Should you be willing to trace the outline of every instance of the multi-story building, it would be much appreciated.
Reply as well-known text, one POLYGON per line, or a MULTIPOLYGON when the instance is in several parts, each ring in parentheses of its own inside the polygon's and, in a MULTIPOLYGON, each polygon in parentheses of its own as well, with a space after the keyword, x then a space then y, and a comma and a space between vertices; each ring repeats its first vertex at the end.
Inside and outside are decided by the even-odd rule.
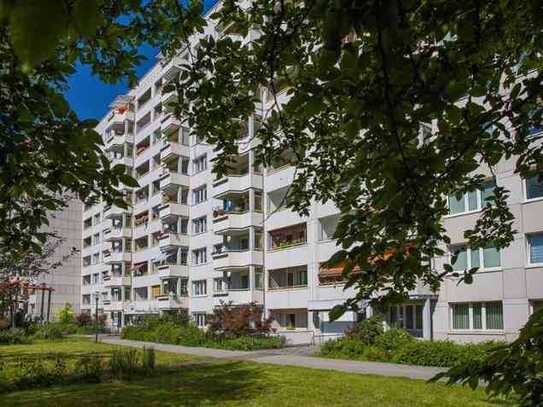
MULTIPOLYGON (((83 310, 106 312, 110 325, 118 327, 145 315, 186 309, 199 326, 205 327, 206 317, 222 301, 237 304, 256 302, 274 319, 274 328, 294 343, 310 342, 339 335, 361 316, 350 311, 334 323, 328 320, 328 311, 354 294, 352 289, 344 290, 340 268, 324 269, 323 264, 338 248, 333 236, 340 214, 333 204, 312 204, 309 217, 301 217, 285 207, 287 191, 295 172, 288 152, 269 169, 255 165, 253 135, 267 108, 265 98, 240 135, 239 150, 229 175, 217 180, 210 170, 215 149, 190 133, 169 110, 167 103, 175 98, 175 92, 163 92, 164 87, 180 69, 179 64, 187 61, 184 51, 173 59, 161 58, 128 94, 115 100, 110 111, 97 126, 113 164, 122 164, 140 182, 137 189, 124 188, 132 206, 126 209, 100 204, 84 208, 83 227, 81 306, 83 310)), ((470 287, 448 279, 438 294, 422 286, 411 292, 410 301, 386 309, 387 322, 404 328, 419 337, 461 340, 511 339, 525 322, 533 309, 541 306, 543 297, 543 186, 536 177, 525 181, 513 174, 512 163, 500 164, 495 182, 511 189, 510 205, 516 217, 516 239, 510 247, 499 252, 491 248, 473 251, 465 246, 463 231, 472 226, 490 189, 467 195, 460 201, 450 197, 451 214, 444 221, 453 239, 449 252, 459 252, 456 268, 480 266, 481 270, 470 287)), ((220 32, 210 20, 205 34, 238 35, 226 30, 220 32)), ((437 271, 441 270, 444 259, 434 261, 437 271)), ((366 306, 365 316, 373 311, 366 306)))
MULTIPOLYGON (((54 320, 58 316, 58 312, 66 306, 70 305, 75 312, 79 312, 81 295, 80 290, 81 261, 80 257, 82 228, 81 219, 83 208, 82 203, 76 199, 72 199, 67 202, 67 206, 59 211, 49 214, 48 218, 49 224, 44 230, 49 233, 54 233, 59 237, 63 239, 59 246, 53 252, 51 258, 47 259, 50 264, 60 262, 61 266, 47 273, 42 273, 33 283, 40 288, 42 285, 51 290, 35 289, 29 297, 28 312, 32 318, 43 320, 54 320)), ((57 241, 53 239, 51 243, 57 241)))

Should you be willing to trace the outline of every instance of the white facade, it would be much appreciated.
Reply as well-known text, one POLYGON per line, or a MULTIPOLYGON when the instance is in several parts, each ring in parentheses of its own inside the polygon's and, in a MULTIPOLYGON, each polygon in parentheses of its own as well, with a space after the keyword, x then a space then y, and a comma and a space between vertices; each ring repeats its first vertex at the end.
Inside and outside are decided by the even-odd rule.
MULTIPOLYGON (((168 112, 167 103, 175 94, 162 92, 162 88, 176 73, 183 58, 182 54, 170 61, 159 61, 126 96, 116 100, 97 128, 114 164, 124 164, 139 183, 139 188, 126 190, 134 205, 127 210, 100 204, 85 208, 83 222, 81 309, 94 312, 96 307, 107 314, 109 323, 119 327, 142 315, 187 309, 199 325, 205 325, 205 317, 222 301, 238 304, 256 302, 264 307, 266 314, 275 317, 274 327, 292 343, 320 341, 338 336, 358 318, 352 311, 338 321, 328 322, 328 310, 355 294, 344 289, 337 272, 321 270, 321 265, 338 249, 332 238, 340 212, 332 205, 313 204, 309 217, 301 217, 281 207, 288 187, 294 177, 294 167, 287 165, 263 169, 254 167, 252 138, 256 118, 250 120, 240 141, 236 167, 228 177, 218 180, 211 173, 213 147, 198 140, 168 112)), ((422 287, 412 294, 412 301, 387 311, 389 321, 407 328, 417 336, 460 340, 511 339, 543 298, 543 264, 530 264, 526 235, 543 231, 543 201, 538 198, 527 200, 522 180, 513 174, 512 163, 504 163, 498 172, 497 183, 511 189, 511 207, 517 218, 515 227, 518 232, 512 246, 502 252, 500 265, 479 273, 470 287, 448 279, 438 295, 422 287), (469 323, 459 330, 463 318, 470 318, 469 323)), ((474 223, 478 210, 449 216, 444 222, 456 245, 463 243, 463 231, 474 223)), ((437 259, 436 270, 442 268, 443 259, 437 259)), ((211 21, 207 33, 214 29, 211 21)))

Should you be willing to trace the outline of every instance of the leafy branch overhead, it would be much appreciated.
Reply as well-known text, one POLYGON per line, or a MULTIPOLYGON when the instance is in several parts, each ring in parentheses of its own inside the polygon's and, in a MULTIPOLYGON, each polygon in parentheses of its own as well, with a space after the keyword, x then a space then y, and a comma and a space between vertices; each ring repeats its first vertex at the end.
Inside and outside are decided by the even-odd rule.
POLYGON ((41 227, 48 224, 47 215, 64 207, 67 200, 75 197, 91 202, 99 199, 126 208, 122 189, 138 186, 123 166, 111 167, 110 161, 102 150, 102 138, 94 130, 96 120, 81 121, 71 109, 63 96, 68 77, 75 72, 76 64, 88 65, 104 82, 116 82, 124 78, 133 83, 136 79, 135 68, 144 57, 138 51, 143 43, 162 47, 165 54, 179 47, 189 34, 202 25, 201 5, 198 1, 182 7, 176 0, 159 0, 144 2, 125 0, 0 0, 0 106, 0 217, 5 220, 0 227, 0 250, 17 256, 31 249, 39 253, 48 236, 41 227))
MULTIPOLYGON (((543 168, 540 137, 531 130, 541 127, 541 10, 537 2, 472 1, 390 1, 332 2, 317 0, 289 1, 260 0, 248 3, 226 0, 211 16, 224 33, 216 38, 205 34, 181 72, 176 87, 180 94, 177 111, 199 136, 218 147, 214 170, 220 175, 228 172, 229 156, 236 153, 243 124, 257 113, 257 159, 269 165, 287 151, 293 156, 297 174, 290 188, 288 206, 303 214, 309 212, 312 202, 333 202, 343 213, 334 236, 344 248, 329 264, 344 264, 347 286, 356 286, 357 296, 335 310, 332 317, 338 317, 347 309, 355 309, 361 300, 379 294, 383 300, 399 301, 421 283, 436 291, 445 277, 454 277, 451 266, 441 266, 451 240, 442 218, 448 214, 447 197, 483 189, 498 168, 509 166, 514 173, 525 175, 543 168), (357 266, 360 272, 350 273, 357 266)), ((466 241, 474 248, 491 245, 501 250, 514 239, 513 215, 507 205, 509 192, 504 185, 493 186, 480 214, 465 234, 466 241)), ((477 269, 467 269, 457 277, 469 284, 477 269)))

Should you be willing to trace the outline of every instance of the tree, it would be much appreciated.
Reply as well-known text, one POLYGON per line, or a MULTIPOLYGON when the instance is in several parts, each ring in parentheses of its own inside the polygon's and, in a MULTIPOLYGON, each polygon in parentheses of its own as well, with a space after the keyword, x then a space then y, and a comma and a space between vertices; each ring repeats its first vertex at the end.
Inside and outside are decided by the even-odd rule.
MULTIPOLYGON (((287 206, 306 215, 312 202, 332 202, 342 211, 335 237, 343 248, 329 260, 330 265, 344 264, 343 276, 348 280, 346 287, 356 287, 356 296, 331 310, 331 319, 337 318, 347 309, 357 310, 361 301, 370 298, 379 303, 402 300, 421 282, 436 292, 445 277, 457 277, 460 282, 471 283, 477 267, 455 273, 450 263, 435 271, 432 261, 444 255, 451 240, 442 223, 447 212, 447 197, 483 189, 488 175, 504 160, 514 160, 514 173, 526 176, 543 172, 541 132, 542 104, 542 9, 539 1, 468 0, 452 1, 373 0, 351 1, 300 0, 258 0, 248 3, 226 0, 212 16, 224 30, 223 36, 203 35, 175 84, 180 99, 172 107, 200 138, 218 146, 213 168, 219 178, 228 172, 230 155, 236 154, 244 124, 257 114, 262 124, 256 131, 258 161, 269 166, 287 150, 295 164, 295 178, 288 192, 287 206)), ((486 200, 482 212, 464 237, 473 249, 491 245, 499 249, 508 246, 514 238, 513 216, 507 205, 509 190, 498 184, 486 200)), ((531 328, 524 335, 524 343, 535 339, 531 328)), ((540 382, 527 383, 535 393, 540 392, 540 382)), ((529 356, 540 358, 541 348, 535 347, 529 356)), ((511 358, 516 353, 514 344, 504 355, 511 358)), ((541 312, 531 319, 541 321, 541 312)), ((498 367, 489 359, 487 366, 498 367)), ((485 372, 484 378, 495 378, 485 372)))
POLYGON ((38 287, 38 279, 45 274, 53 273, 58 269, 72 256, 79 252, 75 247, 67 253, 63 255, 58 260, 57 251, 66 240, 53 232, 49 232, 46 242, 45 242, 38 252, 29 249, 25 252, 17 252, 15 253, 10 251, 0 254, 0 317, 8 312, 13 325, 15 323, 14 318, 15 312, 19 304, 28 302, 29 291, 38 287))
POLYGON ((41 227, 47 223, 47 212, 63 209, 68 193, 89 203, 99 199, 126 208, 121 189, 137 186, 137 182, 127 175, 124 166, 111 167, 107 158, 101 149, 101 138, 94 130, 95 120, 81 121, 68 105, 63 95, 67 77, 73 73, 77 64, 87 64, 105 82, 116 82, 126 77, 132 84, 136 79, 134 68, 144 58, 138 50, 142 44, 161 45, 167 53, 167 46, 178 46, 192 25, 183 23, 189 16, 196 27, 201 20, 199 2, 182 7, 176 0, 157 0, 145 2, 126 0, 0 0, 0 7, 0 137, 0 218, 6 220, 0 226, 0 252, 9 253, 9 257, 18 256, 31 250, 37 253, 47 238, 41 227))
MULTIPOLYGON (((492 172, 500 160, 516 158, 515 172, 525 175, 542 167, 540 135, 531 133, 541 122, 541 96, 540 11, 538 2, 468 1, 427 1, 423 3, 405 0, 348 2, 257 0, 244 7, 236 0, 226 0, 212 16, 229 34, 215 38, 205 34, 175 83, 180 96, 173 107, 200 137, 217 146, 214 170, 220 177, 228 171, 229 157, 236 152, 243 124, 256 113, 262 116, 262 125, 256 130, 258 160, 270 166, 286 149, 294 158, 296 173, 288 194, 288 206, 302 214, 308 213, 311 201, 336 203, 342 214, 335 236, 344 248, 330 260, 330 264, 344 263, 348 286, 356 286, 358 295, 333 313, 335 318, 345 309, 378 292, 385 301, 403 296, 420 281, 436 291, 445 276, 457 276, 469 283, 476 268, 457 275, 448 264, 441 274, 432 269, 432 259, 444 254, 443 246, 450 242, 441 220, 447 213, 447 196, 482 189, 485 179, 482 169, 492 172), (350 273, 357 266, 361 273, 350 273)), ((472 248, 493 244, 497 249, 506 247, 513 239, 512 216, 506 204, 509 191, 497 185, 473 228, 465 233, 472 248)))

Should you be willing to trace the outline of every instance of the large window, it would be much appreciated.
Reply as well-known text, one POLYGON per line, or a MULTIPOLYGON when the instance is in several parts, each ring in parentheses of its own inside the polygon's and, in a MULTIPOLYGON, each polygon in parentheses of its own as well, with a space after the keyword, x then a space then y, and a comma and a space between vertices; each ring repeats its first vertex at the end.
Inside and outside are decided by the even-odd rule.
POLYGON ((493 196, 493 192, 496 185, 494 180, 491 180, 484 183, 482 189, 469 192, 464 194, 458 199, 455 194, 451 194, 448 198, 449 214, 452 215, 471 212, 479 210, 486 206, 487 199, 493 196))
POLYGON ((196 234, 203 233, 207 231, 207 218, 208 217, 205 216, 194 219, 192 222, 193 222, 193 233, 196 234))
POLYGON ((295 267, 278 269, 269 271, 269 290, 277 289, 281 289, 303 287, 307 287, 307 266, 303 266, 295 267))
POLYGON ((196 325, 201 328, 205 327, 207 323, 207 318, 206 313, 196 312, 198 313, 193 313, 193 318, 195 322, 196 325))
POLYGON ((306 243, 306 223, 296 225, 274 230, 269 232, 269 249, 272 250, 285 249, 293 246, 300 245, 306 243))
POLYGON ((526 199, 534 199, 543 197, 543 174, 537 174, 529 177, 525 179, 526 199))
POLYGON ((203 296, 207 295, 207 280, 197 280, 192 282, 192 295, 195 296, 203 296))
POLYGON ((194 174, 198 173, 207 169, 207 155, 205 154, 198 157, 193 160, 193 172, 194 174))
POLYGON ((474 249, 464 246, 454 248, 451 252, 451 264, 454 271, 461 271, 477 267, 483 269, 496 269, 501 267, 501 255, 499 250, 493 247, 474 249), (453 262, 453 256, 456 255, 456 261, 453 262))
POLYGON ((390 306, 389 310, 388 321, 391 326, 405 329, 414 333, 421 333, 423 327, 422 304, 400 304, 390 306))
POLYGON ((202 248, 196 249, 192 251, 192 256, 193 264, 197 265, 206 263, 207 261, 207 248, 203 247, 205 248, 202 248))
POLYGON ((452 330, 503 330, 503 307, 501 302, 475 302, 473 303, 457 303, 451 304, 451 308, 452 330))
POLYGON ((535 234, 529 235, 527 236, 528 246, 528 258, 529 264, 543 264, 543 233, 539 233, 535 234))
POLYGON ((207 200, 207 187, 208 186, 204 185, 200 187, 193 190, 193 204, 198 204, 207 200))
POLYGON ((214 293, 217 294, 226 294, 228 290, 228 287, 227 282, 224 278, 220 277, 221 278, 215 278, 214 281, 214 293))

